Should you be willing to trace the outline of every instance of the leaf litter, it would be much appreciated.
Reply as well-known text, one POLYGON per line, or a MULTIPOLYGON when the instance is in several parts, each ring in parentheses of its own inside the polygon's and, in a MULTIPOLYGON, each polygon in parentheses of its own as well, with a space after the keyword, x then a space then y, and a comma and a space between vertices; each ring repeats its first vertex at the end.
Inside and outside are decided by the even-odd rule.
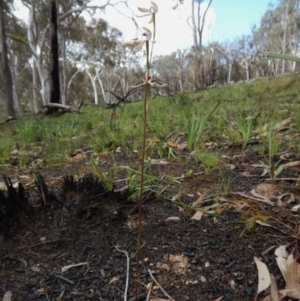
POLYGON ((257 267, 259 280, 258 283, 258 290, 255 299, 256 301, 258 295, 265 290, 271 285, 271 294, 266 296, 262 301, 275 301, 280 300, 284 297, 289 297, 295 299, 300 299, 300 265, 295 259, 293 253, 288 254, 286 249, 289 245, 283 245, 278 247, 275 251, 276 261, 279 269, 285 281, 285 288, 280 290, 277 289, 277 285, 274 276, 270 274, 266 264, 261 261, 256 257, 253 257, 257 267))

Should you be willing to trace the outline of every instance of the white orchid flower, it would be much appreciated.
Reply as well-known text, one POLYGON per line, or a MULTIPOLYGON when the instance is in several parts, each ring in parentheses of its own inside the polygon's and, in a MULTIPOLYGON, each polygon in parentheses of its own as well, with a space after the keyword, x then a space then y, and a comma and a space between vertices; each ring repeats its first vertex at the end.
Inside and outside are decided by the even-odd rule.
POLYGON ((141 49, 146 42, 149 42, 150 38, 151 40, 152 35, 151 31, 148 28, 144 27, 143 26, 144 31, 142 35, 144 38, 144 40, 136 39, 134 39, 130 41, 124 43, 123 46, 135 49, 141 49))
POLYGON ((165 87, 169 85, 167 84, 159 84, 155 82, 152 82, 153 76, 152 72, 149 69, 149 72, 146 72, 145 75, 145 80, 143 77, 141 80, 142 83, 136 86, 132 86, 131 88, 137 88, 147 85, 145 84, 150 84, 151 87, 157 87, 155 88, 165 87))
POLYGON ((141 47, 145 44, 145 40, 133 39, 133 40, 125 42, 123 45, 124 47, 135 48, 133 49, 138 49, 143 48, 141 47))
POLYGON ((142 17, 151 16, 151 18, 149 22, 150 23, 152 23, 154 20, 154 16, 158 11, 158 7, 156 3, 152 1, 151 2, 152 6, 149 8, 138 7, 138 10, 144 13, 145 13, 145 14, 141 16, 136 16, 138 17, 142 17))
POLYGON ((144 32, 143 34, 142 34, 146 41, 150 41, 152 36, 152 34, 150 30, 148 28, 144 27, 143 26, 144 32))
POLYGON ((145 84, 146 83, 150 83, 151 85, 152 80, 152 76, 153 76, 151 71, 147 72, 146 71, 145 77, 146 78, 141 80, 143 84, 144 83, 145 84))

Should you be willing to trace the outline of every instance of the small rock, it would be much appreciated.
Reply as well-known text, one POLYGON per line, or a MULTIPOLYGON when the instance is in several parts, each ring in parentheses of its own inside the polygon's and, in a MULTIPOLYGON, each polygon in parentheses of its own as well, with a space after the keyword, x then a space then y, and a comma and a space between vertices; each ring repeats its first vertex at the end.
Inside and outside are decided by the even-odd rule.
POLYGON ((201 282, 204 282, 202 283, 206 282, 206 278, 203 276, 200 277, 201 282))

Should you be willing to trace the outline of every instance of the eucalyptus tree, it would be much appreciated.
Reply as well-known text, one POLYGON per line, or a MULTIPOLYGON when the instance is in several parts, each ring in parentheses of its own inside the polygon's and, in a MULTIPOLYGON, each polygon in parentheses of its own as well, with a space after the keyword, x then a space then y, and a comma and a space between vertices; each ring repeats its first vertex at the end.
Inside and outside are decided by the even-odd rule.
POLYGON ((175 92, 182 92, 188 89, 185 85, 185 81, 187 77, 186 70, 185 68, 188 64, 188 59, 185 55, 189 52, 186 50, 181 50, 179 49, 169 55, 164 55, 156 56, 153 61, 153 64, 156 75, 165 83, 169 83, 169 88, 175 92))
MULTIPOLYGON (((28 42, 32 55, 32 59, 34 62, 37 69, 40 83, 40 94, 43 104, 50 102, 50 86, 48 65, 50 61, 50 54, 49 50, 50 46, 50 42, 48 36, 50 27, 49 16, 49 4, 53 5, 53 0, 42 0, 37 2, 32 0, 21 0, 29 9, 29 19, 27 29, 27 36, 28 42)), ((95 11, 97 9, 103 9, 111 2, 108 0, 103 6, 89 6, 90 0, 64 0, 63 4, 59 4, 57 8, 58 16, 57 14, 58 32, 59 32, 61 23, 67 20, 76 19, 85 10, 95 11)), ((57 83, 55 89, 59 89, 57 83)), ((56 74, 56 79, 58 78, 56 74)))
POLYGON ((226 62, 227 75, 227 79, 226 82, 229 83, 231 82, 232 78, 232 69, 235 57, 236 57, 236 44, 234 41, 230 41, 228 40, 221 44, 217 43, 216 43, 210 46, 211 48, 212 46, 215 50, 215 54, 216 53, 223 55, 218 60, 220 64, 222 64, 221 60, 225 58, 226 62))
POLYGON ((122 47, 119 52, 120 56, 120 62, 118 70, 117 69, 115 73, 119 75, 120 83, 120 88, 123 95, 124 95, 130 90, 132 86, 136 86, 140 79, 144 77, 144 71, 141 66, 141 64, 144 60, 144 55, 143 51, 137 49, 133 51, 128 49, 127 47, 122 47))
POLYGON ((50 103, 60 103, 61 94, 60 92, 60 88, 59 65, 59 57, 58 34, 58 17, 57 4, 57 0, 49 0, 49 20, 50 20, 49 24, 50 38, 50 103))
POLYGON ((204 85, 204 72, 203 51, 202 53, 203 47, 203 34, 205 22, 206 15, 211 4, 213 0, 209 0, 208 4, 202 15, 201 5, 203 2, 203 0, 191 0, 191 17, 190 15, 191 22, 190 26, 192 30, 193 36, 193 50, 195 54, 195 80, 194 86, 195 84, 195 89, 199 89, 200 87, 204 85), (196 8, 194 7, 196 2, 196 8))
MULTIPOLYGON (((282 54, 288 54, 297 55, 300 39, 299 31, 300 27, 299 17, 300 18, 300 0, 281 0, 280 3, 275 11, 279 14, 281 28, 282 32, 280 36, 282 52, 282 54)), ((286 60, 282 60, 282 73, 286 72, 286 60)), ((295 67, 295 63, 290 62, 289 71, 293 71, 295 67)))
POLYGON ((279 65, 279 60, 274 59, 274 60, 267 59, 265 55, 266 53, 271 51, 276 52, 280 52, 280 42, 278 39, 279 32, 278 34, 279 29, 278 24, 279 21, 275 19, 273 7, 269 6, 268 10, 264 14, 261 19, 259 28, 253 28, 253 40, 257 48, 258 52, 257 60, 259 58, 259 69, 261 70, 261 74, 277 73, 279 65))
POLYGON ((270 5, 268 9, 262 17, 259 27, 253 31, 253 39, 257 47, 262 64, 261 69, 265 72, 269 72, 276 74, 280 72, 291 71, 295 70, 295 62, 290 62, 287 68, 285 60, 275 59, 267 59, 264 54, 270 52, 295 55, 299 52, 300 36, 300 21, 300 0, 280 0, 277 6, 270 5), (267 71, 266 61, 268 65, 268 69, 267 71))
POLYGON ((253 41, 253 37, 250 35, 243 35, 242 37, 238 39, 237 60, 238 62, 244 70, 246 75, 246 80, 250 80, 250 68, 253 61, 254 60, 257 53, 257 49, 253 41))
POLYGON ((108 97, 110 96, 104 91, 112 89, 114 78, 114 74, 109 74, 115 67, 120 65, 120 38, 122 37, 122 33, 118 29, 111 27, 104 19, 92 19, 89 23, 84 26, 82 40, 74 45, 77 49, 81 49, 81 52, 78 57, 77 63, 75 62, 89 77, 92 84, 95 104, 99 104, 98 92, 99 86, 102 94, 102 100, 105 104, 109 102, 108 97))
POLYGON ((13 89, 13 84, 11 70, 9 64, 7 45, 5 22, 5 14, 7 13, 8 7, 7 2, 4 2, 4 0, 0 0, 0 35, 1 45, 2 67, 2 77, 3 83, 4 93, 6 100, 6 107, 7 117, 10 118, 14 118, 15 116, 14 104, 13 89))

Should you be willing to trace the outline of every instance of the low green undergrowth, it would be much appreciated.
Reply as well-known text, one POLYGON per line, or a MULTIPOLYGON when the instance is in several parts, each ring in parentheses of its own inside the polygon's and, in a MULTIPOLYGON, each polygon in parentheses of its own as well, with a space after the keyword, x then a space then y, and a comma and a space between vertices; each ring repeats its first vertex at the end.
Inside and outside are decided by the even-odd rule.
MULTIPOLYGON (((299 135, 299 113, 297 109, 300 101, 299 84, 296 75, 287 75, 276 78, 260 78, 251 82, 219 87, 199 92, 165 97, 157 97, 150 100, 147 126, 149 139, 147 150, 147 156, 174 159, 180 159, 181 152, 166 142, 182 144, 186 143, 190 151, 203 148, 206 143, 212 142, 218 144, 240 146, 246 153, 249 139, 261 131, 265 125, 274 126, 278 123, 288 118, 293 118, 293 122, 288 125, 291 129, 294 136, 299 135)), ((67 159, 78 149, 87 150, 95 154, 108 153, 120 148, 128 155, 139 154, 142 140, 142 102, 135 102, 118 107, 114 111, 100 106, 87 106, 82 108, 82 114, 66 114, 56 117, 36 115, 24 116, 15 121, 0 123, 0 164, 9 164, 12 158, 12 153, 22 153, 22 158, 19 162, 20 167, 24 167, 36 160, 42 164, 47 165, 63 163, 67 159)), ((270 136, 262 135, 261 139, 265 141, 266 149, 270 144, 270 136)), ((202 155, 198 153, 199 158, 207 162, 212 158, 207 154, 202 155)), ((299 152, 299 147, 291 145, 294 139, 289 139, 289 147, 299 152)), ((210 172, 214 165, 209 163, 205 168, 210 172)), ((283 138, 278 150, 286 145, 283 138)), ((268 148, 264 152, 269 153, 268 148)))

